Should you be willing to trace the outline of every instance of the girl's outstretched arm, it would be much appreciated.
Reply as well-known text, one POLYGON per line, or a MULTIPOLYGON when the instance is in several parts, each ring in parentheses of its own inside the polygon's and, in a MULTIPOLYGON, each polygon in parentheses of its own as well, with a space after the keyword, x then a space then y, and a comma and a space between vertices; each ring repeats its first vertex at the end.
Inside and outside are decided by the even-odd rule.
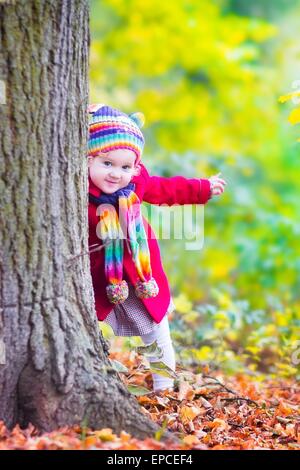
POLYGON ((166 177, 158 176, 150 176, 147 170, 142 163, 140 176, 143 178, 145 190, 144 192, 143 201, 153 204, 166 204, 170 206, 176 204, 204 204, 211 198, 210 181, 204 178, 188 178, 181 176, 166 177))

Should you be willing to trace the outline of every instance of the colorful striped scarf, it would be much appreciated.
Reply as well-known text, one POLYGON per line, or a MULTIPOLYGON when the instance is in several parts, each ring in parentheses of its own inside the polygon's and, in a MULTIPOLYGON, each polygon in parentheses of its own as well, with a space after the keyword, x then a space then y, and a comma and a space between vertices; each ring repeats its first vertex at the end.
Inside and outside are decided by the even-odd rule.
POLYGON ((136 268, 138 278, 135 288, 136 297, 145 298, 154 297, 158 294, 159 289, 155 280, 152 276, 152 272, 150 260, 150 253, 141 213, 141 206, 139 198, 134 191, 136 186, 130 182, 125 188, 120 189, 112 194, 108 194, 102 193, 99 198, 89 194, 90 201, 99 204, 97 208, 97 215, 99 215, 99 222, 97 225, 97 234, 104 244, 105 255, 105 274, 108 284, 106 288, 107 296, 111 303, 116 304, 124 302, 128 296, 128 286, 125 280, 123 280, 123 266, 124 242, 126 242, 136 268))

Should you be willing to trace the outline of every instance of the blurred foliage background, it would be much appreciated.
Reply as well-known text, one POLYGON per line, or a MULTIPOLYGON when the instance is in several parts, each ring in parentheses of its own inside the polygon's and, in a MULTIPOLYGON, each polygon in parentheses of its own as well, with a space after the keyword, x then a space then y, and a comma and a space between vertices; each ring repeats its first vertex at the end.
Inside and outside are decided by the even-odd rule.
MULTIPOLYGON (((165 176, 208 177, 221 171, 228 184, 224 194, 209 201, 205 208, 205 237, 203 250, 186 251, 184 240, 160 240, 164 265, 169 278, 176 309, 171 325, 179 360, 186 364, 208 364, 212 368, 222 367, 227 372, 247 371, 254 376, 264 373, 287 376, 299 373, 297 348, 299 338, 300 312, 299 281, 300 277, 299 208, 300 152, 297 131, 287 120, 293 106, 292 102, 280 104, 277 98, 291 90, 293 82, 300 79, 299 72, 300 45, 298 38, 300 23, 300 2, 296 0, 177 0, 173 2, 154 0, 91 0, 90 102, 106 103, 127 112, 142 111, 146 118, 144 132, 146 143, 143 160, 151 173, 165 176)), ((135 344, 135 338, 127 339, 128 346, 135 344)))

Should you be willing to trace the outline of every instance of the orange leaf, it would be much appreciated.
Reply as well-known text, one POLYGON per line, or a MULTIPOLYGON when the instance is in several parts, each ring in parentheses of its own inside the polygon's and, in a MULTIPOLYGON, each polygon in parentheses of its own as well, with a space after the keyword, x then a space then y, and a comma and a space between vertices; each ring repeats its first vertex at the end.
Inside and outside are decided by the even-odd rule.
POLYGON ((191 421, 197 416, 199 415, 200 411, 201 410, 197 407, 193 406, 191 407, 187 406, 183 406, 180 410, 180 417, 183 424, 188 424, 190 420, 191 421))
POLYGON ((191 435, 186 435, 183 439, 184 443, 190 446, 192 446, 198 444, 200 442, 198 438, 194 435, 189 434, 191 435))

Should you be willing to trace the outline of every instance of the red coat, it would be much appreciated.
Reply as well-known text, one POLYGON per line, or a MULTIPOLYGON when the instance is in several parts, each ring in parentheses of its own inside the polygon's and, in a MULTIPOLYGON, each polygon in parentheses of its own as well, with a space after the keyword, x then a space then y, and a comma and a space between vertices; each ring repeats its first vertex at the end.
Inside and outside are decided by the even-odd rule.
MULTIPOLYGON (((186 178, 182 176, 165 177, 157 176, 150 176, 144 165, 140 163, 141 167, 141 173, 131 180, 135 185, 135 192, 141 201, 159 205, 164 204, 171 206, 175 204, 205 204, 210 197, 210 183, 208 179, 190 178, 186 178)), ((148 237, 148 243, 151 259, 152 274, 156 281, 159 287, 159 292, 156 297, 145 299, 140 299, 143 303, 151 316, 158 324, 166 314, 170 301, 170 287, 165 273, 162 264, 159 246, 153 230, 146 220, 143 216, 145 231, 148 237)), ((90 254, 91 271, 94 291, 96 312, 99 320, 104 320, 115 305, 110 303, 107 297, 105 288, 107 284, 104 272, 104 250, 90 254)), ((101 242, 96 233, 96 227, 100 219, 96 214, 97 204, 89 203, 88 211, 89 225, 89 246, 101 242)), ((123 278, 134 285, 138 279, 135 267, 127 248, 124 243, 123 278)), ((99 197, 102 191, 94 185, 89 177, 89 193, 95 196, 99 197)))

